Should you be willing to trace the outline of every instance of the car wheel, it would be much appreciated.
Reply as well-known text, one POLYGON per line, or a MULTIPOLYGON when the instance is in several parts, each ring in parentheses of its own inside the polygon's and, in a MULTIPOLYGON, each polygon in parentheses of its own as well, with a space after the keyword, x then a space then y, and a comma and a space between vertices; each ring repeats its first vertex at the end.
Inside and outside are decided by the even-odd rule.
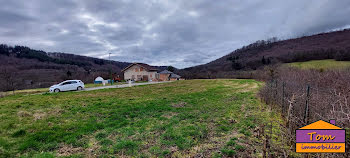
POLYGON ((77 90, 80 91, 82 90, 82 87, 78 86, 80 87, 77 87, 77 90))
POLYGON ((57 93, 61 91, 59 89, 55 89, 54 92, 57 93))

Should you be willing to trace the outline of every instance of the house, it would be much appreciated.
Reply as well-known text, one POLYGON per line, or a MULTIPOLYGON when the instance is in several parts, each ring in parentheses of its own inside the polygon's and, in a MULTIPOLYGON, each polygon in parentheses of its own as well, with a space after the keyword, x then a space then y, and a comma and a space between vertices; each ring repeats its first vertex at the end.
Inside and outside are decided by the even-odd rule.
POLYGON ((182 77, 170 71, 166 70, 162 71, 158 73, 158 69, 147 64, 141 63, 133 63, 121 71, 124 72, 124 80, 144 81, 169 81, 180 80, 181 78, 182 77))
POLYGON ((124 80, 144 81, 146 81, 155 80, 158 69, 147 64, 141 63, 134 63, 130 65, 122 70, 122 71, 124 74, 124 80))

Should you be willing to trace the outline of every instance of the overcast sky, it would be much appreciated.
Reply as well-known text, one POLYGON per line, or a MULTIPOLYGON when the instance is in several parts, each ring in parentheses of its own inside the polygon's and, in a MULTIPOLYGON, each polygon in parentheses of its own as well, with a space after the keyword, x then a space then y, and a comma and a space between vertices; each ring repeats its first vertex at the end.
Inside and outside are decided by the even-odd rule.
POLYGON ((350 0, 208 0, 0 0, 0 43, 15 45, 23 45, 50 52, 63 52, 108 59, 108 52, 112 53, 111 59, 118 61, 135 62, 142 62, 154 65, 171 65, 181 68, 202 64, 212 61, 254 41, 274 37, 282 39, 341 29, 350 27, 350 0))

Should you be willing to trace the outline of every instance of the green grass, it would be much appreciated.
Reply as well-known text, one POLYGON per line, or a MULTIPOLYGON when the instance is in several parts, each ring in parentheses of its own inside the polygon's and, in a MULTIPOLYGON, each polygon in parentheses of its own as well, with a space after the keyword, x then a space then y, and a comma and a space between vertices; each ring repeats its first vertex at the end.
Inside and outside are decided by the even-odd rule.
POLYGON ((340 69, 349 68, 350 66, 350 61, 336 61, 332 59, 327 59, 329 60, 316 60, 304 62, 297 62, 286 64, 290 66, 299 68, 304 69, 316 69, 320 70, 335 69, 340 69))
POLYGON ((262 83, 252 80, 189 80, 163 84, 149 85, 116 89, 105 89, 93 91, 55 93, 38 95, 16 95, 0 98, 0 157, 52 157, 56 156, 85 157, 93 156, 104 157, 121 156, 134 157, 191 157, 201 153, 206 156, 229 156, 238 154, 245 151, 251 151, 251 156, 256 157, 262 150, 262 140, 254 137, 254 129, 262 124, 266 124, 272 117, 265 107, 256 97, 256 93, 262 83), (244 144, 255 144, 256 146, 248 145, 244 144))

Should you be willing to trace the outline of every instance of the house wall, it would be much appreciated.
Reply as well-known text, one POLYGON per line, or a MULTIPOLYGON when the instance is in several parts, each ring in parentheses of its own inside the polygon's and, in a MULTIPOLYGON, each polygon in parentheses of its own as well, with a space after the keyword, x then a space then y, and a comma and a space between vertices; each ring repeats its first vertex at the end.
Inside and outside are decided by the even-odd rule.
POLYGON ((137 65, 133 65, 133 66, 129 68, 125 71, 124 72, 124 80, 135 79, 133 80, 137 81, 141 80, 144 75, 147 75, 149 80, 154 80, 156 76, 156 72, 154 71, 149 72, 147 71, 143 68, 137 65))

